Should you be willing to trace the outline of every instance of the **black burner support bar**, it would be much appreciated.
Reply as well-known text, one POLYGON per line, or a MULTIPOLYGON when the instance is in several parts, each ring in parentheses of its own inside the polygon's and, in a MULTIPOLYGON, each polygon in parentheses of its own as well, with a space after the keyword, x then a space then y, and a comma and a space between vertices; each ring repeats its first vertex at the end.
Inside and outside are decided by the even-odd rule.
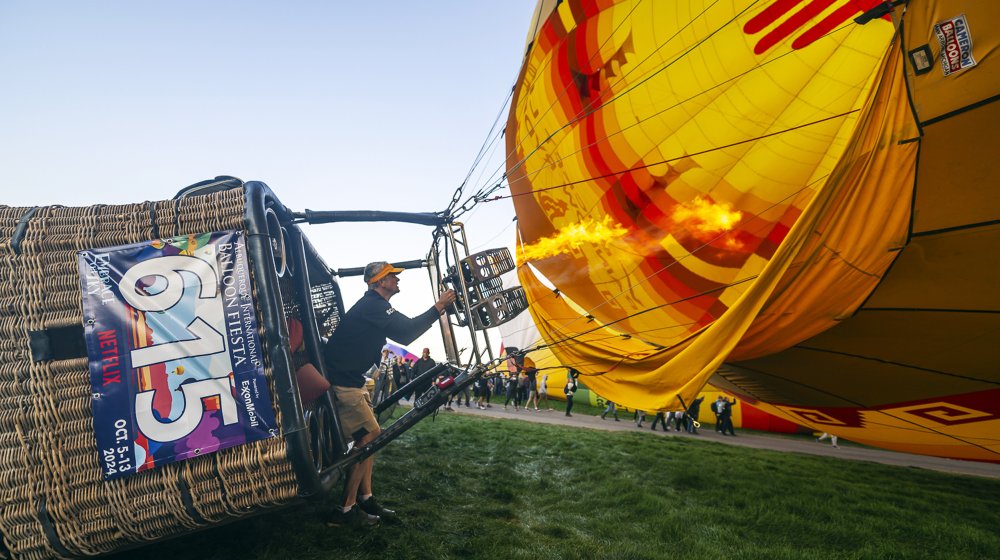
POLYGON ((449 217, 434 213, 420 213, 385 211, 359 210, 343 211, 315 211, 307 209, 303 212, 297 212, 293 214, 296 223, 305 222, 311 224, 320 224, 342 222, 397 222, 431 226, 443 226, 451 222, 449 217))
POLYGON ((248 233, 247 250, 251 257, 257 291, 257 302, 264 328, 265 344, 270 361, 279 405, 282 412, 281 436, 286 440, 287 454, 299 484, 299 495, 306 496, 316 494, 322 490, 322 484, 314 466, 309 439, 289 348, 289 338, 283 314, 282 298, 280 293, 271 242, 265 212, 270 203, 279 218, 287 218, 289 213, 264 183, 255 181, 245 183, 245 223, 248 233))

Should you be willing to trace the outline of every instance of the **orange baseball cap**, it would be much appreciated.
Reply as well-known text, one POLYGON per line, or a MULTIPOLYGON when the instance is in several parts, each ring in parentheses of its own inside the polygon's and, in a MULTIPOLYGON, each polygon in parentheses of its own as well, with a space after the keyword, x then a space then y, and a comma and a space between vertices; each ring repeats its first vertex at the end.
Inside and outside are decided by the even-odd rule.
POLYGON ((404 269, 395 267, 385 261, 370 262, 365 268, 364 277, 366 284, 372 284, 384 278, 388 275, 394 273, 398 274, 404 271, 404 269))

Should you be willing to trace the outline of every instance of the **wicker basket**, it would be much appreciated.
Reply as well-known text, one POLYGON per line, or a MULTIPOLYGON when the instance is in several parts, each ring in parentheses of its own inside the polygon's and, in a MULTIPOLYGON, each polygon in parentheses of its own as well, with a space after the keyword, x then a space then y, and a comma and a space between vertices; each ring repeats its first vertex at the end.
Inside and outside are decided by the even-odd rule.
MULTIPOLYGON (((342 305, 334 279, 266 186, 252 182, 229 190, 159 202, 74 208, 57 207, 21 208, 0 206, 0 478, 0 535, 10 557, 30 559, 97 555, 177 535, 281 505, 329 487, 337 473, 326 472, 323 456, 335 455, 342 443, 332 426, 309 427, 316 410, 302 406, 295 395, 294 364, 318 359, 318 340, 335 329, 342 305), (35 361, 28 343, 30 331, 82 324, 83 313, 76 251, 223 230, 241 230, 247 234, 260 339, 264 344, 264 369, 281 435, 113 480, 103 480, 94 433, 88 358, 35 361), (295 316, 311 328, 309 350, 296 356, 289 351, 284 326, 284 316, 295 316), (291 240, 294 266, 281 278, 275 272, 269 247, 291 240), (284 233, 267 232, 266 210, 279 217, 284 233)), ((333 407, 328 398, 313 407, 333 407)))

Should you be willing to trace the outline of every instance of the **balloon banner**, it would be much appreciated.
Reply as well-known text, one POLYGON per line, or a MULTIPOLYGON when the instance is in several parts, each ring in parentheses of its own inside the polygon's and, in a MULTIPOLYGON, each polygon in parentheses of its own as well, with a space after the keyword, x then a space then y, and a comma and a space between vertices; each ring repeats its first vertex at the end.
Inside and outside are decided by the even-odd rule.
POLYGON ((104 479, 112 479, 241 444, 276 436, 278 431, 263 370, 262 349, 257 330, 244 237, 240 232, 219 232, 157 240, 117 247, 79 251, 78 258, 93 398, 94 426, 104 479))

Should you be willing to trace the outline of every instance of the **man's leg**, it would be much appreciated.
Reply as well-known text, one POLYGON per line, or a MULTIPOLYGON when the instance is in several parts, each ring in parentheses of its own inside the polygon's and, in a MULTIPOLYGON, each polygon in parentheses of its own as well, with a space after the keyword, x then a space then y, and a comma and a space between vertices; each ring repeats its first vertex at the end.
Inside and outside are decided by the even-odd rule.
POLYGON ((372 487, 372 478, 374 455, 372 455, 360 463, 359 467, 362 472, 362 474, 359 486, 356 492, 358 496, 370 496, 373 494, 372 487))
MULTIPOLYGON (((368 495, 372 494, 371 478, 374 456, 369 457, 351 467, 345 484, 342 502, 342 507, 347 508, 352 506, 356 503, 358 495, 368 495)), ((374 433, 368 433, 355 444, 357 446, 363 446, 370 442, 377 436, 379 432, 374 433)))
MULTIPOLYGON (((357 465, 359 482, 355 490, 355 495, 361 509, 370 515, 379 516, 383 521, 395 522, 398 518, 396 512, 385 508, 373 497, 372 478, 374 459, 374 454, 357 465)), ((379 434, 380 430, 361 439, 360 445, 364 445, 379 434)), ((346 495, 349 489, 345 485, 345 502, 350 498, 346 495)))
POLYGON ((357 501, 357 497, 363 485, 365 489, 365 494, 371 494, 371 465, 373 457, 368 458, 350 467, 349 475, 345 484, 344 491, 342 498, 342 508, 349 508, 354 506, 357 501))
POLYGON ((349 473, 345 483, 341 505, 344 508, 349 508, 355 505, 357 493, 362 480, 364 476, 365 466, 366 460, 352 465, 349 469, 349 473))

